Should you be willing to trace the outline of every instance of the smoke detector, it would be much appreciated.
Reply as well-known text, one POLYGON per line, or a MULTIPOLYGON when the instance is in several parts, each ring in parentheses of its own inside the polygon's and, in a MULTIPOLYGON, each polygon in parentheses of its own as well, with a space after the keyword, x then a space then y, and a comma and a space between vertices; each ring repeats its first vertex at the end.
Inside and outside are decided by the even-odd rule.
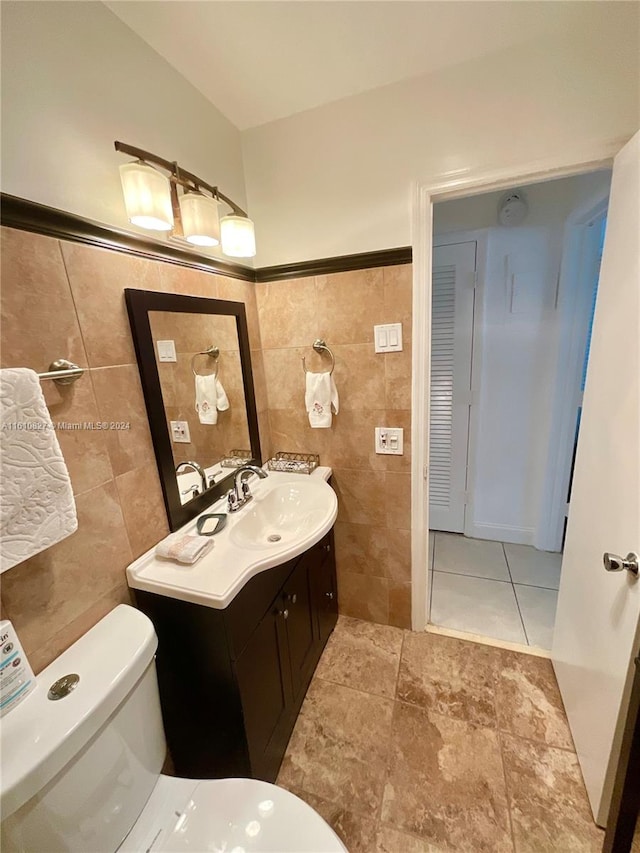
POLYGON ((501 198, 498 207, 498 220, 501 225, 506 226, 516 226, 521 224, 526 218, 528 211, 528 206, 525 194, 523 190, 517 189, 505 193, 501 198))

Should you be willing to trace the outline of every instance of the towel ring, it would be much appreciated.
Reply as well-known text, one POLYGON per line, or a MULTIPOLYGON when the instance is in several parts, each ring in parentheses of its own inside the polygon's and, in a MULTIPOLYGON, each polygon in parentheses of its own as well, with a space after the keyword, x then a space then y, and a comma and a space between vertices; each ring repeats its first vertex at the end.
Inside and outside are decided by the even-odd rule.
MULTIPOLYGON (((191 366, 194 376, 204 375, 200 374, 196 371, 195 362, 196 358, 201 355, 206 355, 215 360, 215 370, 212 376, 217 377, 219 368, 218 361, 220 352, 218 347, 212 346, 203 351, 194 354, 191 360, 191 366)), ((203 374, 207 376, 212 374, 203 374)))
MULTIPOLYGON (((335 364, 335 358, 333 353, 327 345, 325 340, 321 339, 316 339, 313 344, 313 348, 318 354, 324 351, 328 353, 331 358, 332 364, 331 363, 330 375, 334 372, 335 364)), ((303 355, 302 360, 303 371, 306 375, 307 371, 305 358, 303 355)))

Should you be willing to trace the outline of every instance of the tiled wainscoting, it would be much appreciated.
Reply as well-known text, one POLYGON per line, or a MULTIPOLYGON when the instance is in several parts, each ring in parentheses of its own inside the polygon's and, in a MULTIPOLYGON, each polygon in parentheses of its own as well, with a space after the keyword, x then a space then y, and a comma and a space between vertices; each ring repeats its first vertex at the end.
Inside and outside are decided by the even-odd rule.
POLYGON ((412 268, 411 264, 257 284, 257 299, 269 402, 269 419, 274 450, 319 452, 322 464, 333 467, 333 484, 339 498, 339 513, 336 528, 336 548, 340 609, 348 615, 404 627, 410 626, 410 480, 412 268), (301 358, 305 356, 308 369, 318 372, 329 369, 329 358, 315 354, 311 346, 316 338, 324 338, 336 357, 335 378, 340 398, 340 412, 329 429, 311 429, 304 408, 304 378, 301 358), (404 351, 375 355, 373 343, 374 324, 402 322, 404 351), (375 426, 404 427, 404 456, 375 455, 374 430, 375 426))
POLYGON ((124 567, 167 533, 166 519, 123 294, 126 287, 240 301, 246 307, 263 458, 268 458, 274 449, 319 451, 322 463, 333 467, 340 506, 336 537, 341 606, 344 613, 405 628, 410 622, 410 528, 411 264, 259 285, 193 269, 8 228, 2 228, 2 367, 28 367, 43 372, 55 358, 68 358, 88 370, 78 382, 61 390, 51 382, 42 384, 54 423, 129 422, 130 429, 106 432, 87 429, 58 429, 58 436, 69 470, 79 515, 78 533, 2 575, 2 614, 13 621, 34 667, 38 672, 120 601, 129 601, 124 567), (336 376, 342 407, 330 430, 311 430, 304 411, 303 353, 311 370, 324 370, 328 364, 310 348, 317 337, 324 337, 336 354, 336 376), (403 353, 373 354, 373 324, 402 321, 405 346, 403 353), (402 426, 405 430, 404 457, 375 456, 374 426, 402 426))
POLYGON ((310 803, 336 829, 351 853, 580 853, 600 853, 604 835, 593 822, 558 688, 549 660, 431 634, 420 634, 341 617, 320 661, 290 741, 277 782, 310 803))
POLYGON ((472 539, 458 534, 430 532, 429 557, 432 574, 430 622, 438 626, 515 643, 526 644, 547 650, 551 648, 560 576, 562 554, 538 551, 530 546, 472 539))
POLYGON ((130 429, 108 432, 86 429, 58 429, 57 433, 70 475, 78 509, 79 529, 74 535, 2 575, 2 615, 12 620, 34 668, 39 671, 118 603, 129 599, 124 567, 168 532, 166 518, 123 294, 126 287, 244 301, 247 313, 262 442, 269 452, 267 409, 254 284, 229 278, 21 231, 2 228, 1 367, 28 367, 43 372, 55 358, 68 358, 88 370, 75 384, 60 389, 51 381, 42 384, 53 423, 130 422, 130 429))

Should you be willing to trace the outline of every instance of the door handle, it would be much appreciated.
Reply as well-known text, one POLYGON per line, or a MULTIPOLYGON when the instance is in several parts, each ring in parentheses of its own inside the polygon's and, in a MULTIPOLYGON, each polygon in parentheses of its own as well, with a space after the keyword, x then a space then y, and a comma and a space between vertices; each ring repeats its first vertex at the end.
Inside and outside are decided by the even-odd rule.
POLYGON ((632 552, 628 553, 625 558, 605 551, 603 558, 604 566, 607 571, 616 572, 627 570, 636 577, 639 573, 639 560, 638 555, 632 552))

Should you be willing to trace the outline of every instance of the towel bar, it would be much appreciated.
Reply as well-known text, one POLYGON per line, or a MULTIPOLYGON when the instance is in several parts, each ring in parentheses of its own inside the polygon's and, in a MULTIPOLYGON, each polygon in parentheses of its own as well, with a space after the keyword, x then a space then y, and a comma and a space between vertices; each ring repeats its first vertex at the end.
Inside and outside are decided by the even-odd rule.
MULTIPOLYGON (((332 363, 330 371, 330 374, 332 374, 334 370, 335 366, 335 358, 333 353, 327 345, 325 340, 321 339, 317 339, 313 344, 313 349, 318 353, 325 351, 328 353, 331 358, 332 363)), ((307 372, 305 358, 303 355, 302 360, 303 371, 306 375, 307 372)))
POLYGON ((38 373, 39 380, 46 380, 51 379, 59 385, 68 385, 72 384, 83 375, 84 369, 73 363, 65 359, 57 359, 50 364, 48 372, 38 373))

